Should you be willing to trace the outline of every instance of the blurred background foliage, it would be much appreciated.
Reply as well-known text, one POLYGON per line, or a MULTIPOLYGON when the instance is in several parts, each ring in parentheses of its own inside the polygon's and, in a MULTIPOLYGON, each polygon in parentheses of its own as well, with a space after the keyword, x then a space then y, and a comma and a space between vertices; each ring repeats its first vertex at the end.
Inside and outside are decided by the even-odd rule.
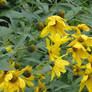
MULTIPOLYGON (((4 5, 0 4, 0 69, 3 70, 9 70, 8 66, 10 66, 9 63, 10 60, 15 61, 15 62, 20 64, 21 66, 21 68, 27 66, 27 65, 31 65, 33 68, 34 74, 38 73, 42 73, 48 77, 44 80, 46 83, 47 92, 78 92, 79 85, 77 84, 80 82, 81 78, 75 79, 72 78, 72 72, 71 68, 67 69, 68 71, 67 73, 63 74, 62 75, 61 79, 54 79, 53 82, 49 82, 50 78, 51 77, 46 75, 46 74, 50 69, 48 65, 46 65, 46 63, 48 60, 48 52, 45 43, 45 39, 40 38, 40 35, 41 31, 45 25, 44 20, 49 16, 54 15, 58 15, 65 18, 69 24, 70 25, 76 25, 80 23, 84 23, 88 24, 89 27, 92 28, 92 0, 7 0, 7 1, 4 5), (12 53, 7 53, 5 50, 5 48, 11 45, 12 45, 13 51, 12 53), (41 66, 42 66, 41 70, 37 69, 41 66)), ((32 87, 30 88, 26 88, 26 91, 24 92, 33 92, 33 88, 32 87)), ((90 30, 90 33, 88 35, 92 36, 92 32, 90 30)), ((70 56, 68 56, 68 61, 69 59, 71 60, 70 56)), ((84 91, 82 92, 86 92, 88 91, 84 91)), ((33 82, 36 83, 36 81, 33 82)))

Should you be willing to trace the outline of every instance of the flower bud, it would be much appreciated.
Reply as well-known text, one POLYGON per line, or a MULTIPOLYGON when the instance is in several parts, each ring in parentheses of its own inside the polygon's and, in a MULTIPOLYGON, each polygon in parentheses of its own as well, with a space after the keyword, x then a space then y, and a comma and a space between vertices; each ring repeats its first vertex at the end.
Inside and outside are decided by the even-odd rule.
POLYGON ((63 18, 64 18, 65 14, 65 12, 61 10, 59 12, 59 16, 63 18))
POLYGON ((28 49, 30 52, 34 52, 36 47, 34 47, 36 46, 32 44, 32 45, 28 47, 28 49))
POLYGON ((43 22, 39 22, 37 25, 37 29, 40 30, 41 30, 45 27, 44 26, 43 22))
POLYGON ((0 0, 0 5, 4 6, 8 3, 7 2, 6 0, 0 0))

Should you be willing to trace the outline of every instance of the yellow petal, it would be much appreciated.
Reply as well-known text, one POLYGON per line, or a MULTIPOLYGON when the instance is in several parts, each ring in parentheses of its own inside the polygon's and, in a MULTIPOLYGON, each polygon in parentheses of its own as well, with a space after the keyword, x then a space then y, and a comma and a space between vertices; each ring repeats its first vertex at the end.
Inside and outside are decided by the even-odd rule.
POLYGON ((48 27, 45 27, 42 31, 40 37, 42 38, 48 35, 49 33, 48 27))
POLYGON ((79 24, 77 27, 81 30, 86 31, 90 31, 90 28, 85 24, 79 24))
POLYGON ((7 47, 6 50, 6 51, 11 53, 12 51, 13 53, 12 45, 11 45, 7 47))
POLYGON ((5 81, 8 81, 12 79, 13 77, 12 73, 10 73, 5 76, 5 81))
POLYGON ((92 92, 92 75, 91 78, 87 80, 86 85, 89 91, 90 92, 92 92))
POLYGON ((85 43, 86 44, 88 45, 86 46, 92 46, 92 37, 89 37, 85 43))
POLYGON ((21 89, 24 89, 25 87, 25 81, 21 78, 19 78, 19 85, 21 89))
POLYGON ((55 73, 52 69, 51 77, 51 81, 52 81, 55 75, 55 73))
POLYGON ((85 75, 81 81, 80 86, 79 92, 81 92, 84 87, 86 84, 87 78, 88 80, 88 75, 85 75))
POLYGON ((28 87, 30 87, 34 85, 31 81, 27 81, 26 79, 26 85, 27 83, 28 87))

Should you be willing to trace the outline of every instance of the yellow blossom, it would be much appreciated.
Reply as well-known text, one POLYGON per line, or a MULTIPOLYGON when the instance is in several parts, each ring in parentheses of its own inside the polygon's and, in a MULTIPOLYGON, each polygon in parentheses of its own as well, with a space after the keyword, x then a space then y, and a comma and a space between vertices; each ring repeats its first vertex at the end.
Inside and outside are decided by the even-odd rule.
POLYGON ((28 66, 23 69, 24 71, 23 75, 24 75, 22 78, 25 82, 28 87, 35 85, 30 81, 33 80, 34 80, 34 74, 33 76, 31 72, 32 68, 31 66, 28 66))
POLYGON ((20 71, 8 71, 5 76, 3 81, 0 85, 0 90, 4 90, 4 92, 16 92, 14 91, 19 92, 19 91, 21 88, 23 92, 24 92, 25 85, 25 81, 20 77, 19 76, 22 72, 20 74, 20 71))
POLYGON ((68 46, 72 46, 77 42, 81 43, 83 46, 87 48, 92 47, 92 37, 88 37, 88 36, 83 34, 83 36, 80 32, 80 34, 73 34, 72 37, 74 37, 75 41, 74 39, 68 46))
POLYGON ((77 27, 81 30, 86 31, 90 31, 90 28, 85 24, 78 24, 77 27))
POLYGON ((86 50, 81 44, 77 42, 77 43, 72 46, 72 48, 69 48, 67 51, 67 53, 72 52, 73 62, 76 60, 77 64, 79 65, 83 64, 82 63, 81 59, 86 59, 90 56, 89 55, 86 50))
POLYGON ((54 65, 51 65, 52 72, 51 77, 51 79, 52 81, 55 75, 59 78, 61 74, 61 73, 65 73, 66 71, 65 66, 69 65, 69 62, 65 60, 64 60, 60 57, 55 57, 57 58, 53 61, 54 65))
POLYGON ((90 28, 85 24, 80 24, 76 26, 71 26, 69 27, 71 31, 72 30, 76 30, 78 35, 81 33, 81 29, 83 31, 90 31, 90 28))
POLYGON ((53 16, 51 16, 47 18, 48 24, 47 22, 47 26, 43 29, 41 33, 41 37, 45 37, 46 36, 50 33, 52 35, 56 34, 54 33, 60 33, 58 34, 63 35, 67 34, 63 31, 66 30, 67 30, 67 25, 65 24, 65 20, 59 16, 55 15, 53 16))

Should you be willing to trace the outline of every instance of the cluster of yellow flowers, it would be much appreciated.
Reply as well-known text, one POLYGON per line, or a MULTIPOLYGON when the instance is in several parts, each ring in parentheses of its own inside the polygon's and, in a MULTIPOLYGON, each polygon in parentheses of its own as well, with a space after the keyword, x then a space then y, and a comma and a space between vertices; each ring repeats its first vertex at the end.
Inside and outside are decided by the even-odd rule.
POLYGON ((25 87, 27 86, 28 87, 34 86, 34 83, 32 81, 36 77, 38 80, 39 86, 37 86, 34 88, 34 92, 46 92, 47 89, 45 87, 45 82, 41 82, 40 79, 45 79, 45 76, 41 74, 36 74, 35 76, 34 78, 34 76, 31 71, 32 71, 32 67, 30 66, 28 66, 20 70, 21 69, 15 69, 14 64, 15 66, 15 62, 11 62, 10 60, 11 66, 8 67, 13 69, 15 70, 7 71, 0 70, 0 91, 9 92, 20 92, 20 91, 24 92, 25 87), (39 78, 40 77, 42 78, 39 78))
POLYGON ((92 37, 89 37, 81 32, 86 31, 90 31, 90 28, 85 24, 80 24, 76 26, 70 26, 65 22, 67 21, 59 16, 55 15, 53 16, 51 16, 46 19, 46 22, 47 26, 42 30, 41 35, 42 39, 43 37, 47 37, 46 39, 46 43, 49 54, 49 62, 51 63, 49 63, 52 70, 51 79, 52 81, 55 75, 60 78, 61 73, 65 73, 66 71, 65 66, 69 66, 70 64, 68 61, 62 59, 62 57, 63 57, 69 54, 70 53, 72 53, 72 59, 73 57, 72 63, 74 64, 71 64, 72 66, 74 73, 73 75, 76 76, 83 76, 83 79, 81 80, 79 92, 81 92, 85 85, 88 88, 89 92, 92 92, 92 54, 88 52, 91 52, 92 42, 92 37), (67 50, 65 54, 63 55, 62 56, 60 52, 62 49, 62 44, 65 44, 66 42, 70 42, 67 46, 68 49, 67 50), (69 31, 74 31, 73 34, 70 34, 69 31))
POLYGON ((29 80, 33 80, 34 78, 35 77, 31 74, 30 70, 31 72, 32 67, 30 66, 25 67, 24 69, 20 70, 18 69, 10 71, 4 71, 0 70, 0 90, 3 90, 5 92, 16 92, 14 91, 19 92, 21 90, 24 92, 24 87, 25 89, 26 85, 30 87, 31 86, 33 86, 33 83, 29 80), (24 76, 19 76, 22 75, 24 76))
POLYGON ((66 31, 63 30, 68 30, 69 28, 69 26, 65 24, 65 20, 62 18, 58 16, 52 16, 50 17, 46 20, 47 24, 47 25, 43 30, 41 34, 41 38, 42 37, 46 36, 50 33, 49 37, 48 35, 49 39, 47 37, 46 42, 50 58, 49 59, 52 71, 51 79, 52 81, 56 73, 57 77, 60 77, 60 73, 63 72, 63 73, 66 72, 65 66, 69 65, 69 62, 65 60, 62 59, 62 56, 60 56, 60 49, 61 51, 60 45, 64 44, 65 43, 71 39, 69 37, 68 39, 68 34, 64 32, 66 31))
MULTIPOLYGON (((76 26, 70 26, 65 22, 67 21, 59 16, 55 15, 47 18, 45 22, 46 22, 46 27, 42 30, 41 35, 42 39, 44 36, 46 39, 46 46, 48 50, 49 56, 49 63, 51 70, 51 81, 54 79, 55 75, 59 78, 61 75, 61 73, 65 73, 66 71, 66 66, 70 66, 71 64, 73 72, 73 76, 81 76, 83 77, 81 81, 80 86, 79 92, 81 92, 85 86, 88 88, 89 92, 92 92, 92 58, 92 54, 88 52, 91 52, 92 42, 92 37, 89 37, 81 32, 86 31, 90 31, 90 28, 85 24, 80 24, 76 26), (62 47, 63 44, 65 44, 68 43, 67 48, 68 48, 64 53, 66 54, 61 55, 62 47), (72 63, 71 63, 63 58, 64 57, 72 53, 72 63), (71 35, 69 32, 69 31, 74 31, 71 35)), ((45 79, 46 77, 42 74, 41 73, 37 74, 34 75, 32 72, 32 67, 30 66, 26 66, 25 68, 21 69, 19 69, 19 65, 16 66, 15 62, 14 62, 10 60, 9 63, 12 65, 8 67, 11 68, 13 68, 13 70, 10 70, 6 71, 0 70, 0 91, 9 92, 20 92, 20 91, 24 92, 25 87, 27 86, 29 87, 34 85, 32 81, 35 78, 39 79, 38 80, 38 86, 34 87, 34 92, 46 92, 47 90, 45 87, 45 82, 41 82, 41 79, 45 79), (38 77, 40 76, 41 78, 38 77)), ((13 52, 13 48, 12 46, 8 46, 6 49, 6 52, 10 53, 13 52)), ((65 46, 64 48, 66 48, 65 46)))

